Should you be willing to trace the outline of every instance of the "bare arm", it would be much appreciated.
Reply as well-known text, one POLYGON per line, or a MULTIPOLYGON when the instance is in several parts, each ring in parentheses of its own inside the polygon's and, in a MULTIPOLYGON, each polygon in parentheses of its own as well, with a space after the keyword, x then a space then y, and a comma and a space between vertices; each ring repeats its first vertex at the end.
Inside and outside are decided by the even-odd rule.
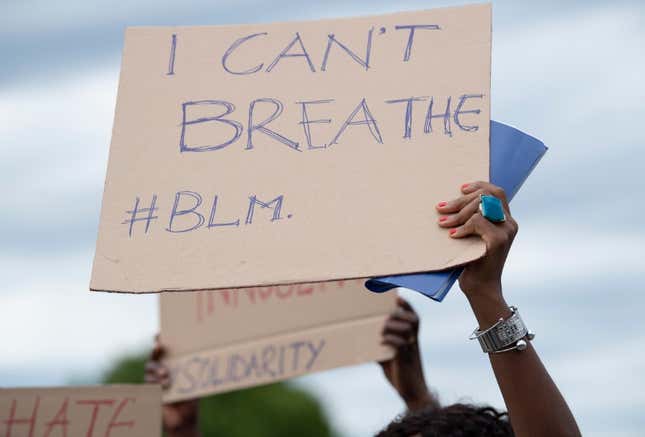
MULTIPOLYGON (((457 199, 439 204, 437 208, 442 215, 439 220, 439 225, 450 229, 449 235, 456 239, 478 234, 486 243, 487 252, 484 257, 466 266, 460 278, 460 285, 466 296, 477 319, 480 329, 491 327, 499 318, 507 318, 511 312, 503 297, 501 283, 502 270, 513 240, 517 232, 518 226, 511 216, 504 192, 500 188, 486 182, 476 182, 462 186, 462 196, 457 199), (481 193, 494 195, 502 200, 507 218, 504 223, 492 223, 478 213, 479 197, 481 193)), ((537 437, 581 436, 577 424, 566 402, 540 360, 536 351, 529 342, 528 348, 523 351, 513 351, 490 355, 490 361, 508 410, 511 423, 516 435, 537 437)))
MULTIPOLYGON (((198 421, 199 405, 198 400, 189 400, 172 403, 162 405, 162 427, 164 432, 167 437, 200 437, 200 433, 198 427, 198 421)), ((160 362, 165 354, 165 349, 160 343, 157 335, 153 350, 149 359, 145 366, 145 383, 160 384, 165 390, 170 384, 170 375, 168 369, 160 362)))
POLYGON ((439 407, 439 401, 428 388, 424 376, 418 341, 419 318, 410 304, 399 296, 397 303, 397 309, 391 313, 383 328, 382 343, 392 346, 396 352, 394 358, 379 363, 382 368, 387 379, 406 404, 408 410, 412 412, 431 406, 435 408, 439 407))
MULTIPOLYGON (((517 436, 579 436, 580 434, 575 420, 563 397, 544 366, 532 345, 529 341, 527 349, 520 352, 513 351, 499 354, 488 354, 498 383, 508 409, 512 426, 517 436)), ((480 327, 490 327, 501 317, 507 318, 511 313, 501 294, 489 292, 474 296, 469 300, 480 327)))

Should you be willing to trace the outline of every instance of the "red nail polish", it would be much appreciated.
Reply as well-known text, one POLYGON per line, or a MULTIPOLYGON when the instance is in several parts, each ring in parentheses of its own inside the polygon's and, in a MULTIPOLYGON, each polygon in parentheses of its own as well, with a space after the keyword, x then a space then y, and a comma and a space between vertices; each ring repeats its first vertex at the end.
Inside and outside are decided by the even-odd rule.
POLYGON ((444 216, 443 216, 439 218, 439 222, 443 222, 446 221, 448 217, 444 216))
POLYGON ((451 229, 450 228, 449 233, 450 235, 454 235, 456 233, 457 229, 455 228, 451 229))
POLYGON ((441 202, 439 202, 437 206, 439 207, 443 207, 447 205, 447 202, 443 201, 441 202))
POLYGON ((466 183, 462 185, 461 188, 462 190, 468 187, 469 185, 469 183, 466 183))

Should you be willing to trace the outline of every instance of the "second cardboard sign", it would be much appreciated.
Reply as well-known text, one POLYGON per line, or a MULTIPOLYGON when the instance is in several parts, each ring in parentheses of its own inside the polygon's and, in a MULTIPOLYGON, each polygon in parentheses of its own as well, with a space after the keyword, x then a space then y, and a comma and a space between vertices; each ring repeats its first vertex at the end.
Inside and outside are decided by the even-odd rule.
POLYGON ((164 401, 170 402, 288 379, 292 377, 337 367, 390 358, 394 354, 391 349, 381 345, 381 332, 387 316, 396 307, 396 293, 374 294, 365 289, 362 281, 342 281, 335 282, 214 291, 163 294, 160 299, 161 340, 168 352, 166 363, 171 373, 172 386, 164 393, 164 401))

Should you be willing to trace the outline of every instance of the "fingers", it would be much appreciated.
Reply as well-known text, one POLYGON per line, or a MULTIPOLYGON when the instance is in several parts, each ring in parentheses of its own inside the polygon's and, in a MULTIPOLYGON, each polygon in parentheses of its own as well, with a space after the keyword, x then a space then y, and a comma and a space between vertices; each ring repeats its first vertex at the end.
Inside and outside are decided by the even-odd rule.
POLYGON ((159 361, 164 357, 166 352, 165 347, 161 344, 159 336, 159 334, 158 333, 155 337, 154 344, 153 348, 151 352, 150 359, 154 361, 159 361))
POLYGON ((418 316, 413 312, 401 309, 402 308, 398 308, 392 312, 388 320, 399 321, 410 324, 414 328, 418 323, 418 316))
POLYGON ((485 237, 494 232, 496 225, 491 222, 479 214, 473 215, 461 226, 451 229, 450 236, 454 238, 462 238, 473 235, 479 235, 486 241, 485 237))
POLYGON ((391 318, 386 321, 383 331, 386 334, 393 334, 402 336, 407 338, 414 334, 413 326, 411 322, 398 320, 391 318))
POLYGON ((447 201, 439 202, 436 207, 437 211, 444 215, 454 214, 459 212, 482 194, 493 195, 501 200, 507 215, 510 215, 510 210, 508 204, 508 200, 505 192, 502 188, 487 182, 478 181, 462 185, 461 190, 462 194, 459 198, 447 201))
POLYGON ((438 204, 436 208, 441 215, 438 220, 440 226, 444 228, 450 228, 450 235, 454 238, 462 238, 469 235, 480 235, 484 240, 493 245, 497 242, 496 236, 501 237, 505 235, 512 240, 518 231, 518 225, 511 215, 506 194, 502 188, 488 182, 478 181, 462 185, 461 190, 463 195, 456 199, 438 204), (483 222, 479 219, 475 219, 468 225, 469 221, 479 215, 479 197, 483 194, 492 195, 500 199, 506 215, 506 222, 493 225, 487 220, 483 222), (498 230, 493 233, 493 229, 498 230))
POLYGON ((397 296, 397 306, 402 309, 406 312, 410 312, 416 316, 416 312, 415 311, 409 302, 400 296, 397 296))
POLYGON ((463 238, 472 235, 478 235, 486 242, 487 251, 492 252, 505 247, 509 247, 517 231, 515 222, 507 220, 506 222, 497 224, 492 223, 480 214, 474 214, 464 225, 451 229, 450 234, 451 238, 463 238))
POLYGON ((418 330, 419 320, 418 316, 411 305, 404 299, 398 296, 397 301, 398 308, 390 314, 389 320, 398 320, 410 324, 415 334, 418 330))
POLYGON ((382 344, 386 344, 398 348, 415 343, 418 332, 419 320, 417 315, 409 303, 400 297, 397 301, 398 308, 394 310, 386 321, 383 330, 382 344))
POLYGON ((170 373, 165 365, 161 363, 154 361, 148 361, 145 366, 144 381, 147 383, 156 384, 160 384, 164 389, 170 387, 170 373))
POLYGON ((510 214, 510 210, 507 197, 504 189, 488 182, 477 181, 462 185, 461 190, 464 195, 469 195, 475 192, 480 191, 484 194, 492 195, 496 197, 501 200, 505 210, 508 216, 510 214))
POLYGON ((476 190, 452 200, 447 201, 439 202, 436 207, 440 214, 447 215, 457 213, 460 211, 473 200, 478 198, 484 191, 476 190))
POLYGON ((454 214, 444 215, 439 217, 439 226, 446 228, 452 228, 463 225, 471 217, 478 212, 480 200, 478 195, 474 198, 458 212, 454 214))
POLYGON ((388 334, 383 335, 382 344, 391 346, 397 349, 409 345, 410 341, 403 338, 397 335, 388 334))
POLYGON ((145 364, 144 379, 146 383, 161 384, 163 388, 168 388, 170 385, 170 374, 165 365, 160 362, 166 354, 166 350, 160 341, 159 334, 155 335, 154 345, 150 355, 149 361, 145 364))

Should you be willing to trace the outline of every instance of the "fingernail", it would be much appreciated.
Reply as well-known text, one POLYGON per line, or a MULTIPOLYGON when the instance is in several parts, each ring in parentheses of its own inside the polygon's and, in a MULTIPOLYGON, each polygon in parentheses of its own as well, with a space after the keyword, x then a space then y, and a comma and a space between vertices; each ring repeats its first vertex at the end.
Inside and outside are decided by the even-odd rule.
POLYGON ((446 221, 448 217, 447 216, 443 216, 439 218, 439 222, 444 222, 446 221))
POLYGON ((454 235, 455 234, 457 230, 456 228, 453 228, 449 230, 449 234, 452 235, 454 235))
POLYGON ((441 202, 439 202, 437 206, 439 207, 443 207, 447 205, 447 202, 443 201, 441 202))
POLYGON ((461 188, 462 190, 468 187, 469 185, 469 183, 466 183, 462 185, 461 188))

